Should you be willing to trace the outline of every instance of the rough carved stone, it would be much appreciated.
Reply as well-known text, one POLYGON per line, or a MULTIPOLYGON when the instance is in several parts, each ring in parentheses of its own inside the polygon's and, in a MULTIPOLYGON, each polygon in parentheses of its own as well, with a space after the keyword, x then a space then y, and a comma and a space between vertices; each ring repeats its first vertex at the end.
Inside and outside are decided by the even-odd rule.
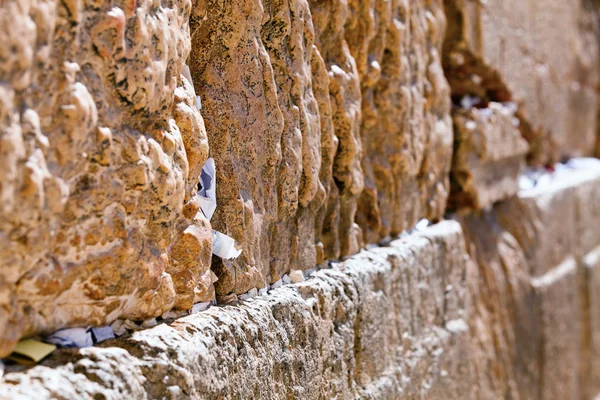
POLYGON ((518 115, 521 121, 521 131, 531 146, 530 162, 551 164, 562 158, 593 154, 598 106, 598 53, 597 18, 591 9, 591 1, 579 0, 565 2, 549 0, 514 2, 499 0, 478 1, 472 0, 453 0, 445 2, 449 27, 444 48, 444 67, 455 98, 468 94, 477 96, 486 101, 508 101, 512 99, 519 104, 518 115))
POLYGON ((356 62, 361 84, 362 98, 361 138, 364 150, 362 164, 365 175, 365 188, 360 196, 357 220, 363 231, 365 244, 375 242, 388 235, 395 235, 413 227, 421 217, 436 221, 444 214, 449 188, 448 178, 452 149, 452 133, 449 88, 441 66, 441 50, 446 24, 442 1, 349 1, 353 17, 346 24, 346 37, 356 62))
POLYGON ((299 398, 305 399, 344 398, 394 399, 401 398, 466 398, 474 385, 470 373, 468 352, 469 334, 466 322, 466 249, 460 226, 455 222, 444 222, 426 231, 353 257, 330 270, 319 271, 308 281, 276 290, 268 296, 255 298, 238 307, 219 307, 119 339, 106 342, 101 347, 58 351, 42 365, 25 371, 8 370, 0 389, 0 397, 43 399, 47 398, 102 397, 117 399, 174 397, 179 398, 255 398, 266 399, 299 398))
POLYGON ((211 293, 211 282, 203 279, 209 269, 211 241, 210 228, 194 205, 198 174, 207 156, 207 143, 201 115, 194 109, 191 88, 180 78, 181 67, 190 50, 188 24, 190 1, 178 0, 159 6, 153 1, 76 1, 28 0, 0 4, 0 22, 4 28, 0 33, 0 80, 6 83, 0 87, 0 198, 0 356, 6 356, 20 337, 68 326, 83 326, 107 323, 119 317, 141 319, 156 316, 175 306, 188 307, 195 291, 211 293), (187 246, 192 238, 197 249, 204 249, 193 257, 186 257, 175 243, 187 246))
POLYGON ((598 321, 597 246, 600 240, 598 200, 600 183, 600 168, 590 166, 586 169, 564 173, 547 185, 519 193, 518 197, 498 204, 490 211, 479 215, 471 214, 458 217, 465 230, 470 255, 479 267, 473 278, 469 280, 471 310, 470 325, 473 338, 473 368, 485 394, 477 398, 543 398, 552 399, 575 398, 592 398, 598 394, 597 378, 599 373, 597 359, 600 331, 598 321))
POLYGON ((488 208, 497 202, 514 196, 518 190, 518 178, 525 164, 525 157, 529 148, 526 141, 522 137, 516 125, 515 117, 509 108, 499 103, 490 103, 488 108, 457 109, 453 111, 454 131, 454 149, 451 176, 451 193, 449 201, 449 208, 471 208, 477 210, 488 208))

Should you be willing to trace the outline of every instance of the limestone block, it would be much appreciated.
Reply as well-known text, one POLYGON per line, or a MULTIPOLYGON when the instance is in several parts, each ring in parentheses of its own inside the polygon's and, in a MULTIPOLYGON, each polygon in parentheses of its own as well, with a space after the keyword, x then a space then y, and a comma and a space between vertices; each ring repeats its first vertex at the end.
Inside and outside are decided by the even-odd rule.
POLYGON ((474 338, 473 355, 473 367, 480 382, 480 396, 486 398, 510 397, 515 398, 589 398, 596 393, 597 369, 594 350, 598 343, 597 300, 597 243, 599 232, 597 205, 599 169, 589 162, 584 168, 573 170, 565 169, 547 182, 530 190, 519 192, 518 196, 495 205, 491 210, 480 213, 458 214, 457 218, 464 228, 470 255, 479 267, 469 281, 471 312, 470 326, 474 338))
POLYGON ((513 196, 518 192, 518 177, 525 164, 525 156, 528 150, 528 146, 515 125, 514 116, 508 106, 497 103, 490 103, 488 108, 457 109, 453 113, 455 140, 451 177, 452 190, 449 202, 449 206, 456 209, 468 207, 478 210, 491 207, 495 203, 513 196))
POLYGON ((592 398, 600 393, 600 246, 584 256, 583 264, 585 269, 585 274, 586 282, 584 295, 585 303, 584 314, 583 319, 585 332, 582 350, 582 355, 583 359, 582 368, 583 397, 588 398, 592 398))
POLYGON ((180 77, 181 69, 190 50, 188 20, 191 2, 184 0, 171 1, 160 6, 149 0, 130 2, 32 0, 3 2, 0 6, 0 82, 0 132, 0 318, 0 356, 6 356, 21 336, 52 332, 60 327, 104 324, 118 318, 142 319, 157 316, 199 291, 210 292, 210 283, 201 278, 209 269, 211 244, 208 225, 194 205, 199 170, 207 157, 208 147, 202 118, 194 106, 190 85, 180 77), (198 248, 208 249, 192 260, 171 249, 186 232, 193 232, 198 248))
MULTIPOLYGON (((197 93, 201 95, 211 152, 217 166, 217 210, 211 222, 214 228, 231 236, 240 244, 243 251, 240 257, 234 260, 213 259, 213 269, 219 278, 215 286, 218 294, 240 293, 275 282, 289 269, 310 268, 325 258, 324 248, 328 248, 328 255, 339 256, 338 224, 352 225, 353 213, 339 217, 340 201, 331 197, 338 192, 332 177, 332 167, 336 144, 333 127, 343 125, 335 119, 346 113, 353 115, 352 110, 344 108, 342 104, 332 108, 327 68, 315 45, 315 33, 308 3, 304 0, 290 2, 248 0, 241 2, 198 1, 194 5, 191 20, 193 49, 190 58, 190 66, 197 93)), ((348 162, 356 164, 354 152, 349 152, 348 162)), ((351 135, 339 139, 346 145, 351 135)), ((348 235, 351 230, 344 229, 342 235, 348 235)))
POLYGON ((470 336, 467 324, 466 291, 466 249, 460 226, 454 222, 444 222, 423 232, 392 243, 390 247, 366 251, 330 269, 315 272, 308 281, 280 288, 267 295, 248 300, 238 307, 217 307, 122 338, 103 343, 101 347, 57 352, 42 365, 22 372, 10 367, 0 385, 0 398, 37 398, 104 397, 117 399, 174 397, 179 398, 259 398, 263 399, 290 398, 314 399, 329 398, 397 399, 402 397, 466 399, 475 385, 470 374, 468 345, 470 336))
POLYGON ((357 220, 363 231, 365 244, 375 242, 388 235, 395 235, 411 228, 422 218, 437 220, 443 215, 449 191, 448 175, 452 151, 452 127, 449 115, 450 107, 449 87, 441 67, 441 47, 444 37, 446 22, 442 1, 355 1, 348 2, 352 15, 346 24, 346 37, 357 66, 361 84, 362 102, 361 138, 363 145, 362 167, 365 175, 365 187, 360 196, 357 220))
POLYGON ((596 131, 598 68, 597 14, 590 1, 565 1, 545 0, 523 1, 490 0, 485 2, 470 0, 454 0, 446 2, 446 11, 449 24, 444 50, 444 66, 454 96, 474 95, 486 101, 508 101, 512 99, 519 104, 518 116, 521 121, 521 131, 531 146, 530 160, 536 163, 553 163, 561 158, 593 154, 596 131))
POLYGON ((535 292, 535 300, 540 324, 538 329, 541 334, 541 345, 540 360, 541 373, 540 380, 540 398, 549 399, 579 398, 580 390, 579 380, 582 343, 582 319, 581 296, 578 278, 578 266, 575 258, 569 257, 562 263, 544 275, 533 278, 531 282, 535 292))
POLYGON ((323 262, 356 253, 364 244, 411 227, 421 218, 439 219, 444 212, 447 195, 452 141, 449 88, 442 71, 440 57, 445 20, 441 3, 373 2, 346 2, 251 0, 239 3, 210 1, 195 2, 191 16, 192 50, 189 62, 196 90, 201 96, 211 151, 217 166, 217 211, 212 221, 214 228, 233 237, 243 247, 242 255, 234 260, 213 259, 213 269, 219 277, 215 287, 218 295, 238 294, 276 282, 289 269, 307 269, 323 262), (364 192, 363 167, 370 170, 371 193, 364 192), (396 24, 394 14, 407 15, 406 24, 396 24), (377 47, 372 58, 367 52, 371 42, 377 47), (371 158, 379 170, 373 176, 371 158), (363 120, 362 111, 370 113, 370 120, 363 120), (372 20, 364 20, 372 12, 378 15, 372 20), (365 22, 374 33, 363 32, 365 22), (357 213, 360 198, 362 211, 357 213), (370 146, 363 151, 363 142, 370 146))
POLYGON ((470 350, 473 370, 477 384, 475 398, 487 399, 506 398, 538 398, 540 373, 538 362, 541 346, 539 327, 539 317, 533 297, 534 293, 530 283, 530 276, 524 252, 515 238, 500 225, 493 209, 479 215, 474 213, 465 214, 458 217, 464 231, 470 256, 474 264, 467 279, 469 292, 469 325, 472 337, 470 350))

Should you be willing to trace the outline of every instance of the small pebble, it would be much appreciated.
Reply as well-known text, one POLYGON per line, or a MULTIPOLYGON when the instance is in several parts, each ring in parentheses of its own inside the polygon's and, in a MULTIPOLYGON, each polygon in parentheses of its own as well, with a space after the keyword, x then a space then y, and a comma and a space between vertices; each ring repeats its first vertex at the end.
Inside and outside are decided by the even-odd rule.
POLYGON ((246 293, 250 296, 250 298, 256 297, 258 294, 258 290, 257 288, 253 288, 251 289, 246 293))
POLYGON ((282 279, 280 279, 269 286, 271 290, 276 289, 282 286, 283 284, 283 283, 282 279))
POLYGON ((151 319, 144 320, 141 324, 141 327, 144 328, 149 328, 158 325, 158 323, 156 319, 155 318, 151 318, 151 319))
POLYGON ((281 279, 284 285, 288 285, 289 284, 292 282, 290 276, 288 274, 284 274, 281 279))
POLYGON ((298 283, 304 281, 305 279, 303 272, 299 270, 292 270, 290 273, 291 282, 294 283, 298 283))

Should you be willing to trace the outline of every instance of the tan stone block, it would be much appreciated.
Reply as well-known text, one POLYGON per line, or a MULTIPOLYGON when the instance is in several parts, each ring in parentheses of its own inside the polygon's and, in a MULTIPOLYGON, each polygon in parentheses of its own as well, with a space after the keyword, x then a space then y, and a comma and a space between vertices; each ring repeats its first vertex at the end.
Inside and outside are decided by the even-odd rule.
POLYGON ((473 267, 469 269, 467 278, 469 295, 469 325, 472 337, 470 348, 472 366, 477 384, 474 397, 486 399, 505 398, 538 398, 541 371, 538 362, 541 344, 537 311, 530 282, 530 275, 525 254, 514 237, 499 225, 496 217, 497 211, 493 209, 480 215, 473 213, 457 216, 464 230, 470 255, 474 263, 473 267))
POLYGON ((469 207, 478 210, 490 208, 494 203, 514 196, 518 190, 518 178, 525 164, 525 156, 529 148, 515 124, 515 118, 513 112, 506 106, 499 103, 490 103, 489 108, 480 109, 474 108, 457 110, 453 112, 455 139, 455 148, 451 176, 451 185, 452 190, 449 202, 449 208, 462 208, 469 207))
POLYGON ((453 0, 445 3, 449 25, 447 39, 444 48, 444 65, 454 96, 459 97, 466 94, 475 95, 485 100, 506 101, 511 99, 519 104, 518 116, 521 120, 521 130, 531 145, 531 160, 538 163, 553 163, 564 157, 591 155, 594 147, 598 98, 595 88, 598 81, 598 65, 597 18, 595 12, 582 1, 567 2, 552 0, 519 1, 493 0, 482 2, 467 0, 453 0))
POLYGON ((585 329, 582 350, 582 356, 584 361, 582 364, 582 393, 584 398, 592 398, 600 393, 600 247, 598 247, 590 252, 584 257, 583 262, 586 282, 584 296, 584 316, 583 320, 585 329))
POLYGON ((540 396, 545 399, 556 399, 579 398, 581 389, 579 380, 583 332, 582 321, 581 296, 577 270, 578 266, 576 260, 570 257, 543 275, 532 279, 532 285, 534 289, 536 306, 539 313, 539 330, 542 344, 540 356, 541 378, 539 385, 541 389, 540 396))
MULTIPOLYGON (((0 34, 0 81, 7 83, 0 90, 0 290, 0 358, 8 355, 19 337, 52 331, 67 326, 103 325, 119 318, 145 319, 158 316, 183 298, 193 296, 193 289, 180 281, 200 279, 200 268, 183 271, 173 267, 169 254, 176 239, 193 224, 194 215, 182 215, 183 206, 195 198, 200 170, 208 154, 206 134, 191 91, 179 75, 189 53, 188 0, 175 0, 157 9, 151 1, 119 2, 108 8, 98 2, 33 0, 25 2, 5 2, 0 5, 0 24, 5 27, 0 34)), ((199 227, 205 235, 211 228, 206 224, 199 227)))
POLYGON ((443 215, 449 191, 448 173, 450 168, 452 149, 452 129, 450 115, 450 96, 448 84, 441 68, 441 49, 446 23, 442 1, 376 1, 368 2, 356 0, 348 2, 352 13, 346 25, 346 37, 359 74, 362 94, 362 118, 360 127, 364 153, 361 163, 365 177, 365 188, 360 195, 356 219, 363 231, 365 244, 375 242, 388 235, 395 235, 413 227, 420 219, 438 220, 443 215), (397 15, 405 19, 403 23, 398 23, 397 15))
POLYGON ((561 181, 527 191, 520 192, 516 198, 499 204, 497 213, 499 221, 504 228, 514 236, 525 253, 532 278, 543 275, 561 263, 565 258, 576 255, 578 247, 577 225, 576 214, 578 174, 574 172, 561 181))
POLYGON ((470 354, 466 349, 470 335, 466 321, 465 287, 466 249, 460 226, 455 222, 444 222, 408 238, 396 241, 389 247, 379 248, 356 255, 328 270, 316 271, 306 282, 277 289, 267 296, 250 299, 238 306, 212 307, 206 311, 146 330, 135 332, 132 336, 103 343, 100 347, 55 352, 45 365, 19 372, 9 368, 0 387, 0 398, 109 397, 114 399, 175 397, 206 398, 296 398, 307 399, 340 398, 396 399, 405 397, 465 399, 475 384, 469 370, 470 354))

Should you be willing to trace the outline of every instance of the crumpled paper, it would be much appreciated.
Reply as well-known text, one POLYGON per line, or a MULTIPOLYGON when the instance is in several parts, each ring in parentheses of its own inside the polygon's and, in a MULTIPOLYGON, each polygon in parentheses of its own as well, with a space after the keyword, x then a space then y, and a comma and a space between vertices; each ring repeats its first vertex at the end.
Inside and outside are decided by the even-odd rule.
POLYGON ((46 343, 47 342, 63 348, 79 348, 92 347, 94 344, 91 333, 85 328, 68 328, 66 329, 62 329, 55 332, 51 335, 45 338, 46 343))
POLYGON ((236 249, 234 239, 224 234, 217 231, 213 230, 213 254, 221 258, 226 259, 230 259, 237 258, 241 254, 242 250, 236 249))
POLYGON ((202 169, 198 193, 201 209, 206 218, 210 221, 217 207, 216 195, 215 163, 213 158, 209 158, 205 163, 202 169))
POLYGON ((102 342, 106 340, 115 338, 115 335, 111 326, 106 326, 102 327, 93 327, 87 330, 91 333, 94 344, 102 342))

